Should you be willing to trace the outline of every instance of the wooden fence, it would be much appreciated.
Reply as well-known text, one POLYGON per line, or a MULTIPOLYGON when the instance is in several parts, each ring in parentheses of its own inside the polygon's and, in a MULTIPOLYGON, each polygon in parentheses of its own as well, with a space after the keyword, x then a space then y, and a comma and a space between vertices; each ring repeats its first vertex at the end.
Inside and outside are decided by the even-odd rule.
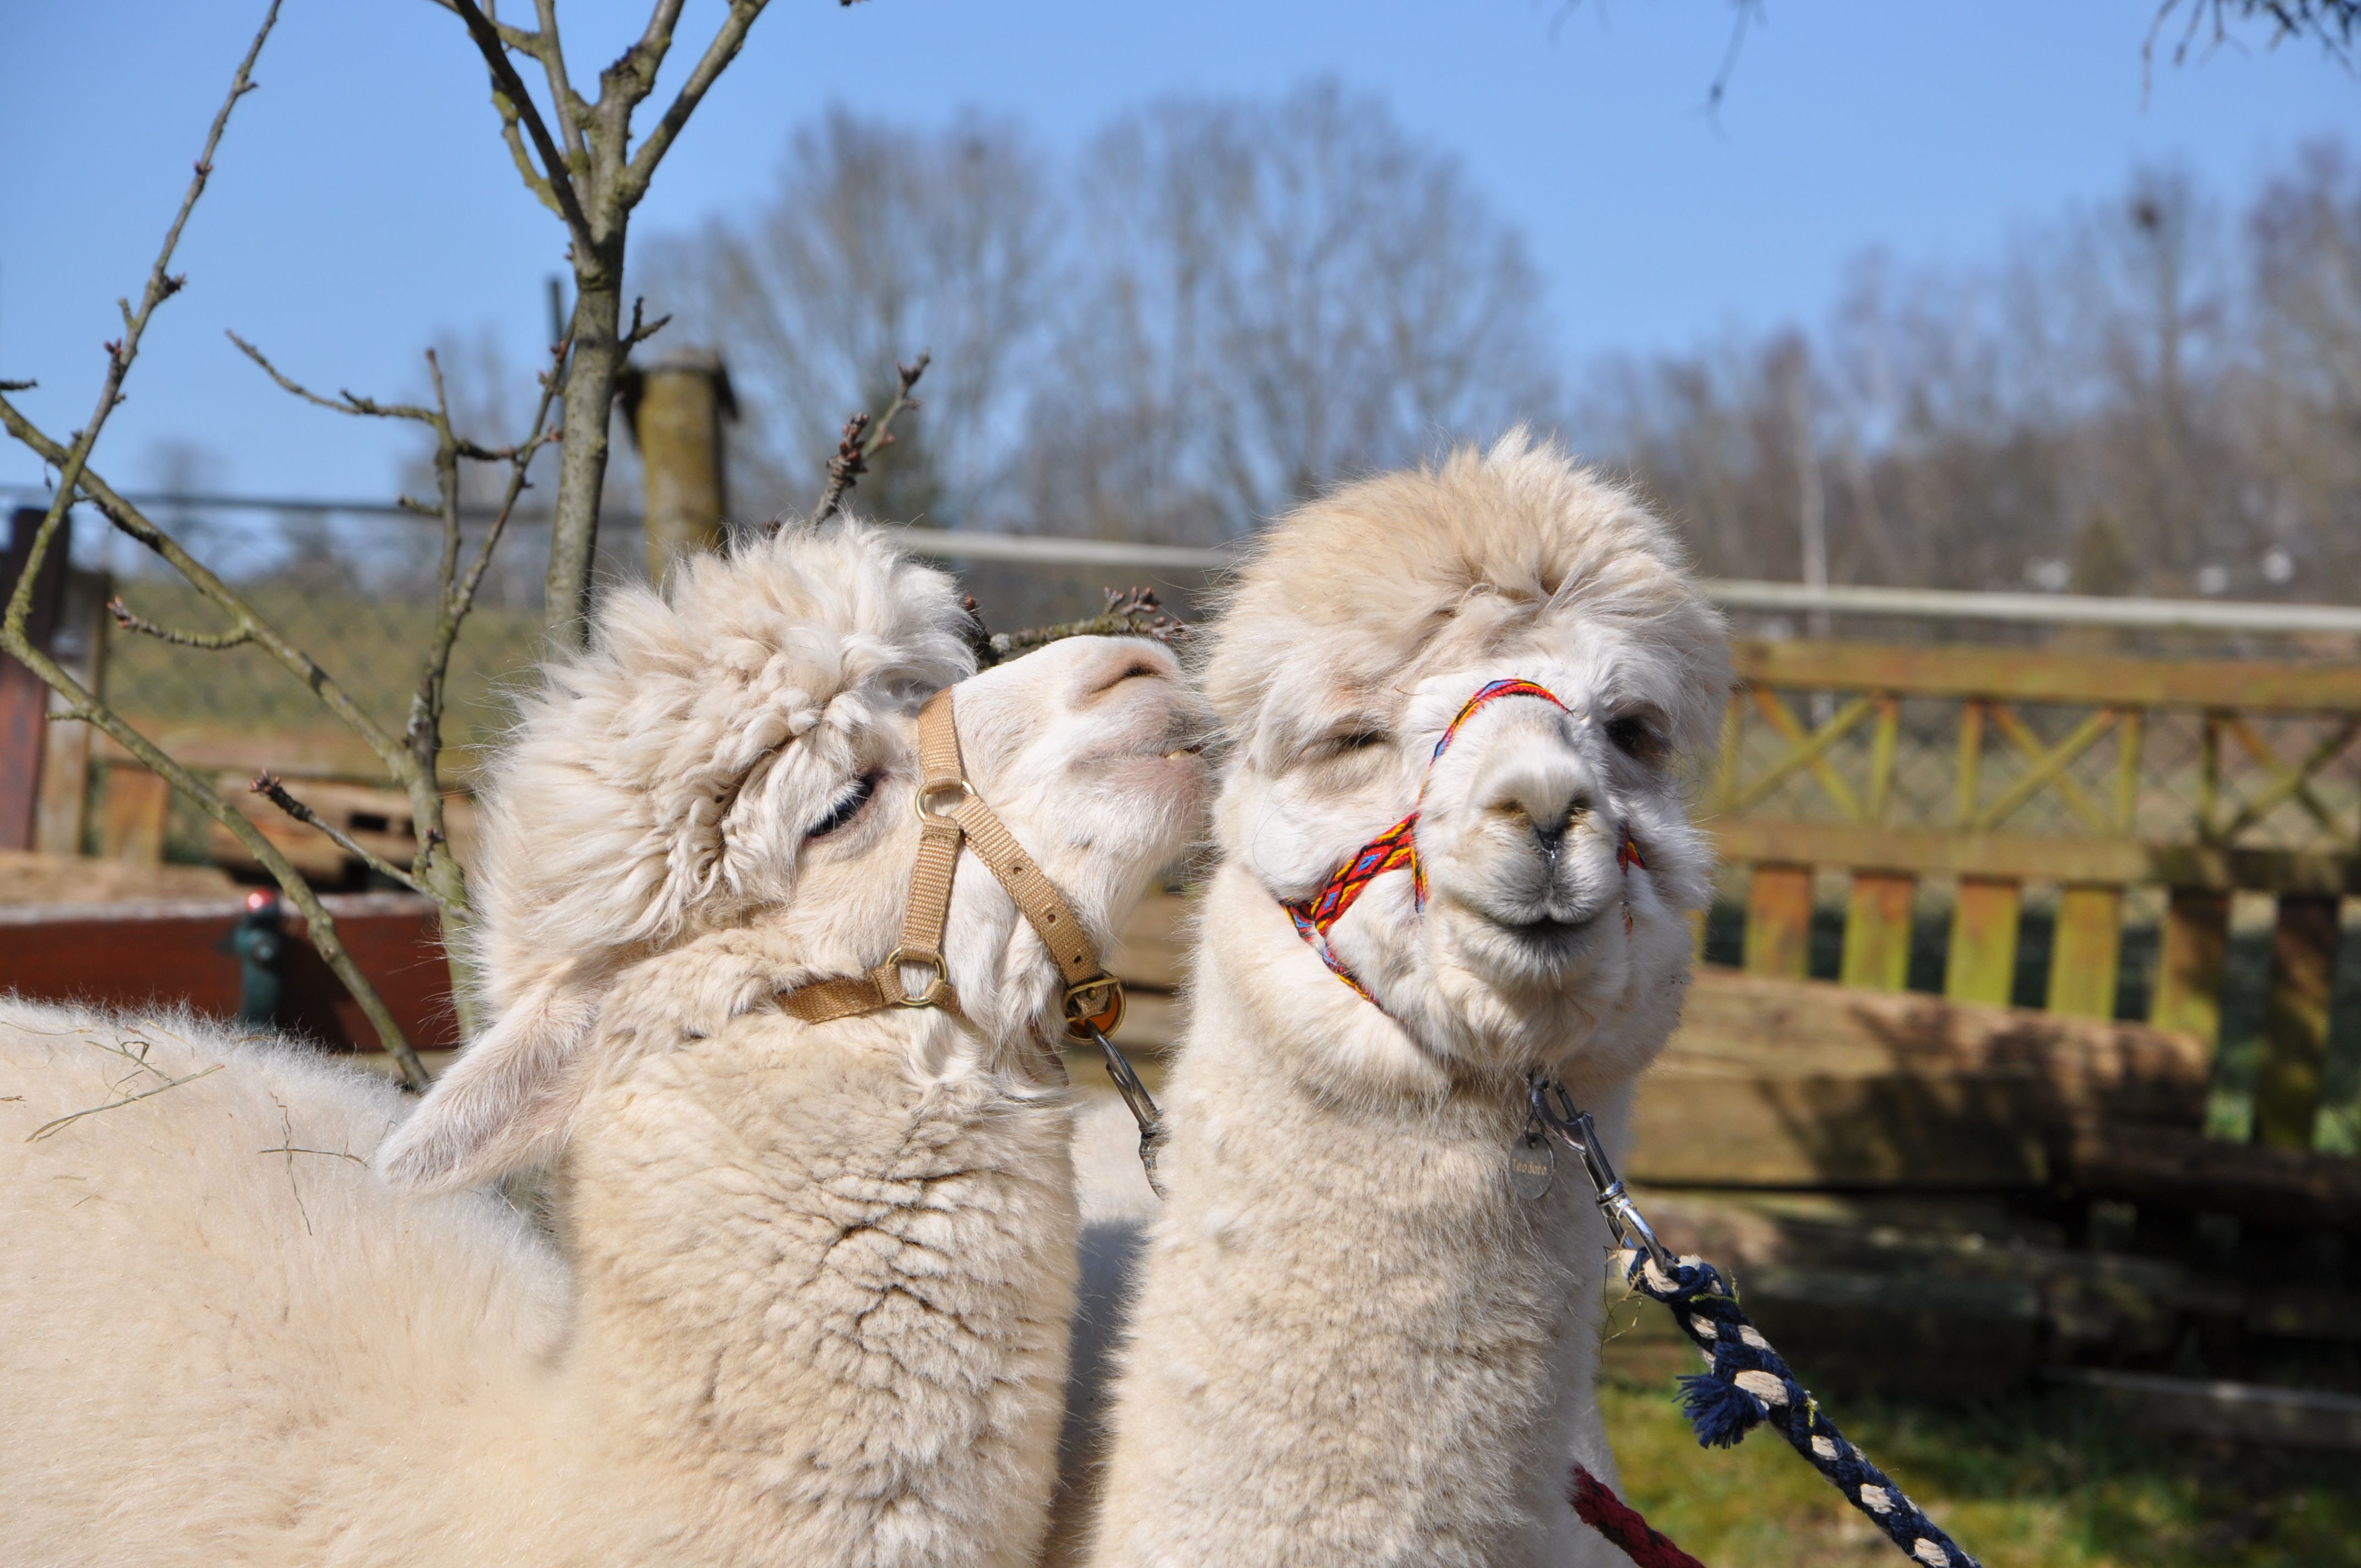
POLYGON ((1817 878, 1833 872, 1849 877, 1838 978, 1850 987, 1899 991, 1907 979, 1924 881, 1949 888, 1941 990, 1958 1001, 2007 1003, 2015 993, 2028 888, 2056 889, 2045 1004, 2053 1013, 2115 1017, 2129 894, 2160 892, 2158 961, 2144 1009, 2149 1021, 2219 1043, 2234 896, 2248 893, 2277 901, 2254 1124, 2258 1142, 2298 1147, 2311 1145, 2327 1047, 2343 898, 2361 890, 2361 664, 2185 661, 1986 648, 1743 641, 1734 649, 1739 675, 1706 798, 1725 862, 1743 884, 1742 969, 1800 979, 1808 970, 1817 878))

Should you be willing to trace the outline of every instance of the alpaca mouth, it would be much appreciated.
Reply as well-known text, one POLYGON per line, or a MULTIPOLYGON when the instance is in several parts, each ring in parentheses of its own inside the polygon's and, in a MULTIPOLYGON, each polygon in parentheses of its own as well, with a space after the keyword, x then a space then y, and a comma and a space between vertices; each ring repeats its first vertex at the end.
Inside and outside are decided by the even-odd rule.
POLYGON ((1528 945, 1544 948, 1561 946, 1570 942, 1587 932, 1596 922, 1598 915, 1594 912, 1577 917, 1561 918, 1547 915, 1530 921, 1521 922, 1504 920, 1497 922, 1504 931, 1528 945))

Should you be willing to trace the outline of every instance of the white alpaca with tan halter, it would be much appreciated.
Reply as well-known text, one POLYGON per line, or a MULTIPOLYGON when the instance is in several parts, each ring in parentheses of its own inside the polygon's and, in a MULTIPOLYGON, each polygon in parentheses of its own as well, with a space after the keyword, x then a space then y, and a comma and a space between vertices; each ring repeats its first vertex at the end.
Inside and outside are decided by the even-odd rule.
POLYGON ((1163 648, 1132 640, 1072 639, 971 678, 953 585, 848 525, 692 564, 665 599, 632 587, 609 594, 594 649, 551 670, 494 773, 479 897, 493 1024, 413 1110, 393 1088, 302 1052, 179 1018, 132 1018, 0 1002, 0 1533, 8 1561, 51 1565, 796 1565, 799 1568, 1022 1568, 1038 1551, 1052 1478, 1076 1262, 1063 1077, 1040 1038, 1061 1025, 1069 976, 1194 829, 1202 716, 1163 648), (950 839, 924 923, 928 964, 892 970, 895 995, 840 1012, 806 1005, 835 979, 875 975, 900 942, 921 842, 920 705, 926 733, 1039 882, 1018 896, 950 839), (545 1239, 478 1183, 533 1161, 550 1166, 557 1237, 545 1239), (1050 896, 1082 948, 1045 948, 1050 896), (25 1142, 45 1122, 115 1097, 113 1107, 25 1142))

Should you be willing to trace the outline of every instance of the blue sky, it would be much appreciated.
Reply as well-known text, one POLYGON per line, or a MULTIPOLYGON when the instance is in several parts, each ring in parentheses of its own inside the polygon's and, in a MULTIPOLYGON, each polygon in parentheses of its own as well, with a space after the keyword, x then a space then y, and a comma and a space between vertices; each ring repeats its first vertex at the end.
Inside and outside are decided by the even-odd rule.
MULTIPOLYGON (((2140 47, 2155 0, 1768 0, 1717 117, 1702 108, 1728 34, 1720 0, 1587 0, 1561 20, 1555 0, 1199 0, 1155 7, 1010 0, 778 0, 672 154, 638 220, 642 231, 685 225, 759 193, 791 128, 826 104, 934 122, 970 104, 1021 117, 1053 155, 1071 152, 1113 113, 1168 91, 1275 93, 1320 71, 1386 95, 1406 124, 1461 154, 1478 187, 1529 236, 1565 357, 1683 346, 1726 329, 1819 316, 1853 254, 1881 245, 1908 262, 1974 262, 2013 230, 2115 192, 2136 160, 2180 160, 2233 202, 2306 138, 2361 130, 2361 83, 2307 48, 2227 49, 2186 69, 2160 63, 2144 104, 2140 47)), ((498 138, 482 73, 456 18, 424 0, 290 0, 179 258, 191 289, 163 309, 98 456, 101 471, 137 488, 159 441, 192 440, 219 455, 224 484, 247 494, 388 495, 405 436, 293 404, 234 352, 222 330, 249 335, 302 379, 388 395, 420 389, 419 351, 439 333, 498 332, 522 365, 544 336, 544 278, 562 269, 560 225, 521 190, 498 138)), ((60 436, 87 416, 120 294, 136 293, 233 66, 262 9, 254 0, 122 0, 74 6, 15 3, 0 140, 0 377, 41 380, 22 401, 60 436)), ((647 6, 588 0, 563 8, 579 81, 634 34, 647 6)), ((689 0, 683 59, 710 32, 719 4, 689 0)), ((38 465, 15 446, 0 455, 0 482, 33 481, 38 465)))

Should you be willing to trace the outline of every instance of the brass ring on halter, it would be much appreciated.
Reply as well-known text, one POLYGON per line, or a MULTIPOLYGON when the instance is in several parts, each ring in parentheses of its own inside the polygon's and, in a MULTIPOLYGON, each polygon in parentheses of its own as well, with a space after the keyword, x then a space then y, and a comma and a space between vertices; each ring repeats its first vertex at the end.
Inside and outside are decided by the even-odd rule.
POLYGON ((893 1005, 906 1008, 918 1008, 938 1005, 942 998, 950 994, 946 962, 939 957, 906 957, 904 949, 897 946, 880 967, 881 971, 894 976, 891 989, 893 1005), (933 977, 920 992, 911 992, 900 973, 905 963, 932 970, 933 977))
POLYGON ((975 791, 968 781, 963 778, 955 781, 928 787, 922 784, 913 795, 913 810, 922 821, 948 816, 968 800, 976 798, 975 791), (937 798, 950 794, 957 791, 961 799, 946 811, 930 810, 930 803, 937 798))
POLYGON ((1120 1025, 1126 1014, 1126 994, 1122 980, 1110 974, 1103 974, 1069 986, 1064 992, 1064 1010, 1068 1033, 1078 1038, 1088 1038, 1092 1031, 1111 1035, 1120 1025))

